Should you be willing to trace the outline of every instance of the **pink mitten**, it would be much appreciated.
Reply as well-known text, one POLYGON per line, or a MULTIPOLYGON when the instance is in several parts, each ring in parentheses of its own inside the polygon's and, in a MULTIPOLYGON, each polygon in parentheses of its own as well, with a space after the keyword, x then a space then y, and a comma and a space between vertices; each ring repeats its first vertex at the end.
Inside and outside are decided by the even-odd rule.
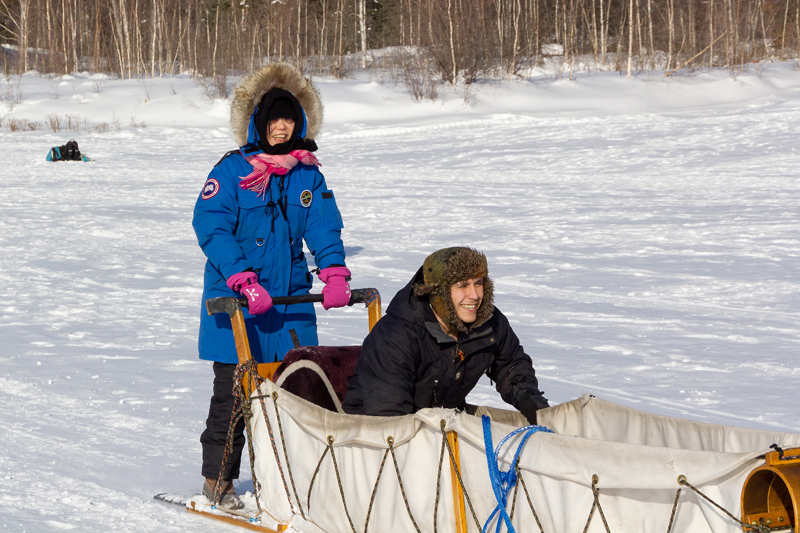
POLYGON ((248 309, 251 314, 256 315, 266 313, 272 306, 272 298, 264 287, 257 283, 255 283, 242 288, 241 292, 249 301, 248 309))
POLYGON ((230 276, 226 282, 228 287, 235 292, 241 292, 242 287, 252 284, 257 284, 258 280, 258 277, 256 273, 251 271, 246 271, 230 276))
POLYGON ((320 271, 319 277, 326 285, 322 288, 323 300, 322 307, 327 310, 334 307, 342 307, 347 305, 350 300, 350 288, 347 279, 351 276, 351 272, 345 267, 330 267, 320 271))
POLYGON ((253 272, 243 272, 229 277, 226 283, 230 288, 246 297, 248 301, 248 309, 250 313, 254 315, 266 313, 272 306, 272 299, 266 289, 258 283, 258 276, 253 272))

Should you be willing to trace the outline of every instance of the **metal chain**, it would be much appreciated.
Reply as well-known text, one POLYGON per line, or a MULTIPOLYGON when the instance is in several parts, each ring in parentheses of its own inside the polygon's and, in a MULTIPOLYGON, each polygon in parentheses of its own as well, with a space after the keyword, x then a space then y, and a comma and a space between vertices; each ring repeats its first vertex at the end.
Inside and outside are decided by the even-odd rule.
POLYGON ((545 532, 534 507, 528 491, 523 478, 520 472, 518 470, 518 479, 523 488, 523 490, 526 496, 527 501, 537 524, 541 533, 545 532))
POLYGON ((234 398, 234 403, 231 414, 231 419, 228 429, 225 448, 223 454, 218 477, 215 485, 212 503, 216 506, 221 502, 222 496, 222 489, 224 481, 225 468, 232 450, 234 438, 235 426, 242 417, 242 398, 244 395, 241 389, 241 376, 246 370, 248 363, 237 365, 234 371, 233 380, 233 387, 232 394, 234 398))
POLYGON ((380 481, 385 462, 389 452, 388 447, 383 456, 377 477, 374 485, 369 504, 365 522, 364 531, 366 533, 374 501, 377 491, 379 481, 380 481))
POLYGON ((450 458, 452 466, 455 472, 463 493, 470 509, 472 516, 479 531, 482 530, 476 514, 473 507, 467 491, 462 479, 459 467, 456 463, 455 457, 453 451, 450 446, 445 429, 446 424, 445 420, 440 420, 440 427, 450 458))
POLYGON ((408 513, 414 527, 417 533, 421 533, 419 528, 411 512, 410 506, 406 496, 402 480, 397 462, 394 451, 393 444, 394 440, 391 436, 387 440, 392 457, 402 496, 408 513))
POLYGON ((301 515, 304 520, 306 518, 297 492, 288 455, 280 416, 277 402, 278 396, 278 392, 273 390, 272 397, 282 445, 288 473, 293 492, 301 515))
POLYGON ((307 498, 307 508, 310 514, 310 500, 311 494, 315 479, 319 472, 322 463, 329 450, 330 449, 326 446, 325 450, 319 460, 313 475, 310 483, 307 498))
POLYGON ((347 507, 345 496, 338 467, 333 448, 334 437, 330 434, 327 439, 328 441, 328 446, 330 450, 331 456, 333 462, 338 485, 344 508, 347 517, 352 531, 353 533, 357 533, 347 507))

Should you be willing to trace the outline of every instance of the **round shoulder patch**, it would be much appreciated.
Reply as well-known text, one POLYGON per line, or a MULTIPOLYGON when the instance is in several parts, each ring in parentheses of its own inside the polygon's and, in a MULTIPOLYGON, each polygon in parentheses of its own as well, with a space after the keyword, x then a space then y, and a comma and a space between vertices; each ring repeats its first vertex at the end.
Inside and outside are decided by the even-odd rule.
POLYGON ((305 190, 301 193, 300 198, 300 202, 302 206, 308 208, 311 204, 313 199, 313 195, 311 191, 309 190, 305 190))
POLYGON ((217 180, 213 178, 209 178, 204 185, 201 193, 201 197, 203 200, 207 200, 213 197, 218 193, 220 188, 219 184, 217 180))

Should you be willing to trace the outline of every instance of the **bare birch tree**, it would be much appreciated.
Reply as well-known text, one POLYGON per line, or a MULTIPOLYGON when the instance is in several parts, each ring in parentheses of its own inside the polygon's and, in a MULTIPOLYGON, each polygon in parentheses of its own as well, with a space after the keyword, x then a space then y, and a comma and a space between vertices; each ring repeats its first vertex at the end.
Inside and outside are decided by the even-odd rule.
POLYGON ((22 72, 27 72, 29 68, 29 17, 31 6, 30 0, 18 0, 16 8, 18 9, 14 10, 7 0, 0 0, 0 4, 3 9, 2 14, 11 24, 4 24, 0 21, 0 27, 12 35, 16 42, 19 50, 21 67, 22 72))

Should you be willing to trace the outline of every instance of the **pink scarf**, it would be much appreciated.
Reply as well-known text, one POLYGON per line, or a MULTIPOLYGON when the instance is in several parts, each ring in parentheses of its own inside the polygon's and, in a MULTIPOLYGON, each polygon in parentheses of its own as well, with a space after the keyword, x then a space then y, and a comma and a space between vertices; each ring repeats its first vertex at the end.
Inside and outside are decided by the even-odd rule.
POLYGON ((254 170, 246 176, 241 178, 239 187, 246 190, 251 190, 257 193, 259 197, 264 198, 269 185, 270 176, 273 174, 278 175, 285 175, 300 162, 307 165, 321 166, 318 160, 311 152, 304 150, 294 150, 288 154, 282 155, 270 155, 262 153, 245 158, 253 166, 254 170))

